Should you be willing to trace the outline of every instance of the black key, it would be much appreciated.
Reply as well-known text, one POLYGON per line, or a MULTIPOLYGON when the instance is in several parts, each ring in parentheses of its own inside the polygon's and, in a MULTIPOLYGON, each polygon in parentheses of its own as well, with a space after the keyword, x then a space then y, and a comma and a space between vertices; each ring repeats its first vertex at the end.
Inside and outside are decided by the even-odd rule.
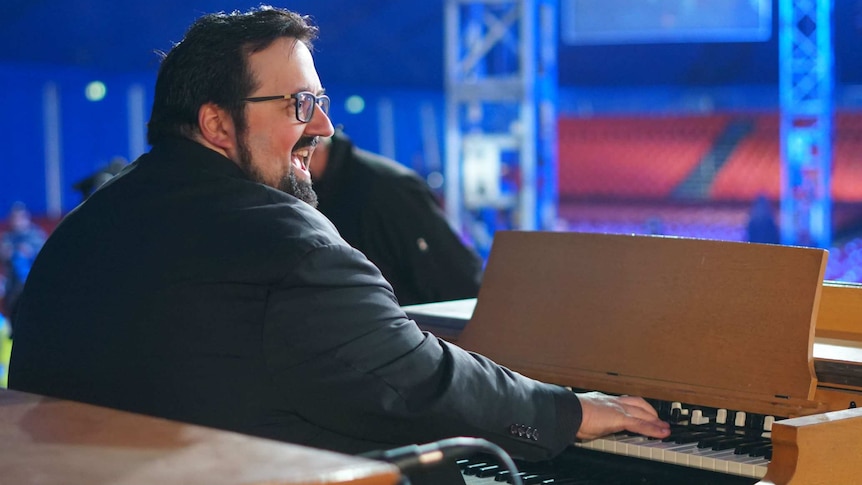
MULTIPOLYGON (((507 475, 506 482, 509 483, 514 483, 512 478, 511 473, 508 477, 507 475)), ((520 472, 516 474, 516 475, 520 476, 522 480, 525 475, 527 475, 527 473, 525 472, 520 472)))
POLYGON ((717 451, 724 450, 734 449, 739 445, 744 443, 748 440, 743 437, 739 437, 735 438, 730 438, 716 442, 712 447, 712 449, 717 451))
POLYGON ((735 447, 734 453, 740 455, 744 454, 748 454, 752 449, 758 448, 770 445, 771 441, 767 439, 758 439, 756 440, 750 441, 739 445, 735 447))
POLYGON ((725 436, 723 435, 718 435, 714 432, 710 431, 693 431, 689 432, 679 433, 668 437, 662 440, 668 442, 672 442, 682 444, 696 442, 702 439, 712 437, 725 436))
POLYGON ((571 477, 566 478, 556 478, 551 482, 547 482, 555 485, 597 485, 600 483, 592 479, 579 478, 571 477))
POLYGON ((482 478, 487 477, 495 476, 501 469, 500 465, 496 465, 492 464, 493 465, 488 465, 481 467, 475 472, 475 476, 482 478))
POLYGON ((704 438, 698 441, 697 447, 702 449, 705 448, 710 448, 717 443, 725 441, 729 439, 737 439, 743 437, 740 435, 730 434, 732 435, 722 435, 704 438))
POLYGON ((769 445, 765 445, 760 447, 756 447, 749 451, 748 455, 755 457, 760 456, 771 460, 771 455, 772 447, 770 443, 769 445), (769 457, 766 456, 769 455, 769 457))
POLYGON ((763 432, 763 428, 765 419, 765 415, 752 413, 746 415, 746 428, 754 432, 759 433, 763 432))
POLYGON ((476 463, 470 464, 463 468, 462 469, 462 473, 466 475, 475 475, 480 468, 487 466, 490 464, 483 462, 476 463))

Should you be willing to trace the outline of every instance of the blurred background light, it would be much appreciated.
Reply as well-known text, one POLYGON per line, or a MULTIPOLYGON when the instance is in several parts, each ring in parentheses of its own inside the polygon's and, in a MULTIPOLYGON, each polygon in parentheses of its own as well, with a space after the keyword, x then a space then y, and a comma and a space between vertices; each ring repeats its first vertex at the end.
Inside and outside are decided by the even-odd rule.
POLYGON ((352 95, 347 98, 345 102, 345 110, 350 114, 359 114, 363 112, 365 108, 365 99, 358 95, 352 95))
POLYGON ((88 101, 97 102, 103 100, 106 95, 107 91, 106 85, 100 81, 93 81, 88 83, 85 89, 85 95, 88 101))

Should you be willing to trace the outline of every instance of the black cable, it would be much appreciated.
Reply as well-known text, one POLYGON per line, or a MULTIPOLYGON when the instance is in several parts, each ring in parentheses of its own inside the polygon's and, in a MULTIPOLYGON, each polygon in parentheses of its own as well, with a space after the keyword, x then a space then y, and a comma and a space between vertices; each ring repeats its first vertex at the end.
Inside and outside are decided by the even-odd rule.
POLYGON ((457 459, 480 452, 485 452, 495 456, 508 471, 511 477, 513 485, 523 485, 519 472, 512 458, 499 446, 487 440, 479 438, 455 437, 421 445, 410 445, 383 451, 375 451, 359 455, 366 458, 386 461, 395 465, 403 472, 417 469, 440 462, 445 459, 457 459))

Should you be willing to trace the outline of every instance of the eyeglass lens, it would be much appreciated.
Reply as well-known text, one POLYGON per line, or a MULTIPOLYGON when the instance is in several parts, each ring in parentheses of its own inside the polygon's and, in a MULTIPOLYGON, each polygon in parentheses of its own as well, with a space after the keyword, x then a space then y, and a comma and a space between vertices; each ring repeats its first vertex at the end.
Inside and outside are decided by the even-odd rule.
POLYGON ((330 100, 326 95, 318 96, 308 92, 304 92, 297 95, 297 112, 298 116, 302 122, 306 122, 310 121, 315 108, 315 103, 325 114, 329 111, 330 100))

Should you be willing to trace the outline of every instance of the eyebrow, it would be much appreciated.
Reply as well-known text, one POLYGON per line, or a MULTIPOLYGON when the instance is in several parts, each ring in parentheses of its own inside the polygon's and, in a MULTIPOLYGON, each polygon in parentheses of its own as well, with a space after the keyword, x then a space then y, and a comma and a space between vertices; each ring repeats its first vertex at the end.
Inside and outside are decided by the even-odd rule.
POLYGON ((288 91, 292 94, 294 94, 300 92, 309 92, 313 93, 317 96, 320 96, 326 94, 326 89, 324 88, 319 88, 321 89, 316 91, 307 86, 302 86, 304 87, 300 87, 293 91, 288 91))

